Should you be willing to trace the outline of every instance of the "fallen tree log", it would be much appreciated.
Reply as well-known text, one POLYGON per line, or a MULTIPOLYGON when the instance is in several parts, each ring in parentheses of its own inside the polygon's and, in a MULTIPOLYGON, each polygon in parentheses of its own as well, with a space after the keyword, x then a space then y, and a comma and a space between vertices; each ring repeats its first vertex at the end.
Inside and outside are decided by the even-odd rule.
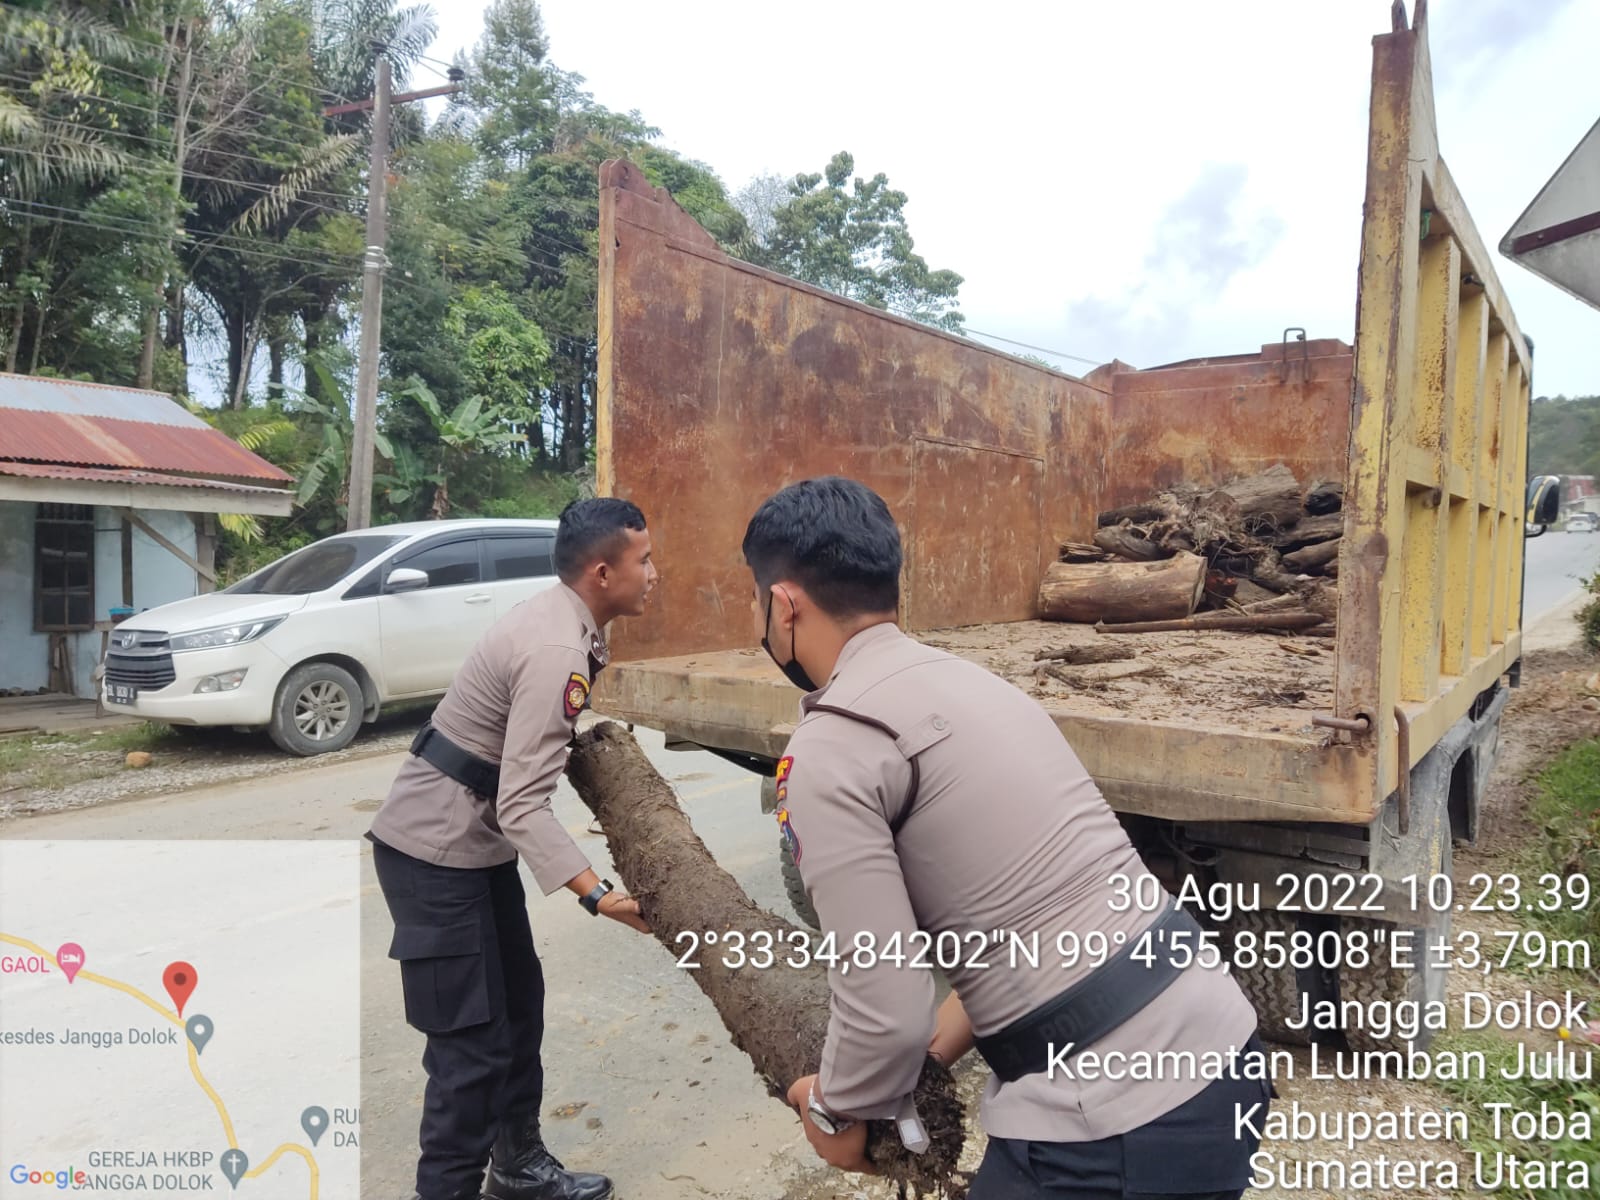
POLYGON ((1303 573, 1315 568, 1322 567, 1336 559, 1340 551, 1342 539, 1336 538, 1330 541, 1321 542, 1281 556, 1283 565, 1293 571, 1303 573))
POLYGON ((1226 631, 1249 631, 1306 629, 1322 625, 1325 619, 1320 614, 1299 611, 1279 613, 1226 614, 1208 614, 1181 619, 1117 624, 1096 623, 1096 632, 1110 634, 1127 634, 1199 630, 1226 631))
POLYGON ((1303 504, 1307 512, 1314 515, 1320 515, 1338 512, 1342 509, 1344 486, 1342 482, 1330 481, 1322 481, 1313 485, 1306 493, 1303 504))
POLYGON ((1097 516, 1097 525, 1101 527, 1115 526, 1125 522, 1142 525, 1176 518, 1178 510, 1175 504, 1159 500, 1131 505, 1102 512, 1097 516))
POLYGON ((1039 592, 1039 609, 1044 619, 1086 623, 1103 620, 1124 621, 1157 620, 1186 616, 1194 611, 1204 591, 1206 560, 1195 555, 1182 553, 1158 562, 1111 562, 1096 564, 1052 564, 1047 570, 1039 592))
POLYGON ((1098 530, 1094 536, 1095 546, 1106 552, 1131 561, 1146 562, 1163 560, 1171 556, 1171 552, 1140 536, 1129 527, 1111 527, 1098 530))
POLYGON ((1343 514, 1335 512, 1321 515, 1307 516, 1292 528, 1269 539, 1270 543, 1281 551, 1294 550, 1317 543, 1335 539, 1342 535, 1344 522, 1343 514))
POLYGON ((1245 533, 1253 535, 1271 535, 1294 526, 1303 516, 1300 486, 1292 471, 1281 463, 1264 472, 1235 480, 1214 491, 1202 501, 1202 508, 1214 510, 1236 520, 1245 533))
MULTIPOLYGON (((671 789, 624 727, 608 720, 577 736, 565 770, 579 797, 600 822, 618 877, 639 906, 655 937, 676 960, 683 956, 682 932, 744 935, 746 946, 758 947, 757 933, 774 935, 779 965, 774 970, 728 967, 720 950, 708 945, 696 956, 701 968, 689 974, 715 1007, 735 1046, 749 1056, 772 1096, 785 1102, 789 1085, 819 1068, 829 1016, 827 968, 816 964, 794 969, 785 962, 812 934, 758 907, 716 862, 694 830, 671 789)), ((870 1121, 866 1153, 882 1175, 912 1188, 917 1195, 965 1196, 966 1186, 955 1170, 964 1141, 964 1110, 946 1068, 927 1058, 916 1089, 916 1103, 932 1144, 921 1156, 906 1151, 892 1121, 870 1121)))

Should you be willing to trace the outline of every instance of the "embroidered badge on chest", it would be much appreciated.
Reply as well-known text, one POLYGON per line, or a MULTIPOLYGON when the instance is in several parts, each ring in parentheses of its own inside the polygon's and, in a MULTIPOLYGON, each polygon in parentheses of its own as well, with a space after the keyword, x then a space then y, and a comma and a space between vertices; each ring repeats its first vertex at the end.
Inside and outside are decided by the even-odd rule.
POLYGON ((589 682, 582 674, 574 672, 570 676, 565 688, 564 699, 564 709, 566 717, 572 720, 581 712, 587 702, 589 694, 589 682))

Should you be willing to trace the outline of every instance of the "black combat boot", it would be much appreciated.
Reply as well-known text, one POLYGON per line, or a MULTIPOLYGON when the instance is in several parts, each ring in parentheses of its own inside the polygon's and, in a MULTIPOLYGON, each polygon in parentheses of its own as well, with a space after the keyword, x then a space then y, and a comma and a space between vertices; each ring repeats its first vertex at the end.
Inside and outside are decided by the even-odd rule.
POLYGON ((510 1116, 503 1124, 494 1144, 484 1195, 489 1200, 608 1200, 612 1195, 612 1180, 601 1174, 567 1171, 545 1146, 541 1136, 537 1110, 528 1113, 510 1116))

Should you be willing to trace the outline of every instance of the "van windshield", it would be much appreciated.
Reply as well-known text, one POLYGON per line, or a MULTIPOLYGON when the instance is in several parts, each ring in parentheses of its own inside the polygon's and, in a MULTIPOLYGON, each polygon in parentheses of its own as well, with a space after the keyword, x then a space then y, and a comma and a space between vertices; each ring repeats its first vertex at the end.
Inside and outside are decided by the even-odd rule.
POLYGON ((230 594, 305 595, 331 587, 353 571, 363 567, 402 539, 400 535, 373 534, 329 539, 307 546, 264 567, 225 589, 230 594))

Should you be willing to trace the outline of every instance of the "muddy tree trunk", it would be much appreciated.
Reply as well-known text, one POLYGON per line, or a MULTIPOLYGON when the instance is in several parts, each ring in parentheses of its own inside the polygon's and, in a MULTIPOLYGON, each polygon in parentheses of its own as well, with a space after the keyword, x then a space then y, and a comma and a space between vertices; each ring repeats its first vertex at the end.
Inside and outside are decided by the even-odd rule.
POLYGON ((1187 617, 1194 612, 1204 591, 1206 561, 1197 555, 1182 553, 1158 562, 1055 563, 1048 568, 1038 598, 1042 618, 1081 623, 1146 621, 1187 617))
MULTIPOLYGON (((603 722, 578 737, 565 770, 579 796, 600 821, 620 881, 638 901, 653 933, 675 960, 683 956, 690 943, 680 933, 702 934, 692 978, 715 1006, 736 1047, 748 1055, 773 1096, 783 1101, 792 1082, 818 1070, 829 1016, 829 988, 825 966, 787 966, 791 954, 796 962, 813 935, 758 907, 713 859, 664 781, 629 734, 616 723, 603 722), (760 945, 756 934, 774 934, 777 965, 773 969, 728 968, 720 945, 732 931, 744 934, 749 953, 760 945), (703 944, 708 931, 718 934, 717 945, 703 944)), ((954 1172, 964 1140, 964 1113, 947 1070, 929 1058, 917 1086, 917 1104, 932 1144, 920 1157, 905 1150, 891 1122, 875 1121, 869 1125, 868 1155, 884 1176, 909 1184, 920 1194, 964 1195, 965 1188, 954 1172)))

